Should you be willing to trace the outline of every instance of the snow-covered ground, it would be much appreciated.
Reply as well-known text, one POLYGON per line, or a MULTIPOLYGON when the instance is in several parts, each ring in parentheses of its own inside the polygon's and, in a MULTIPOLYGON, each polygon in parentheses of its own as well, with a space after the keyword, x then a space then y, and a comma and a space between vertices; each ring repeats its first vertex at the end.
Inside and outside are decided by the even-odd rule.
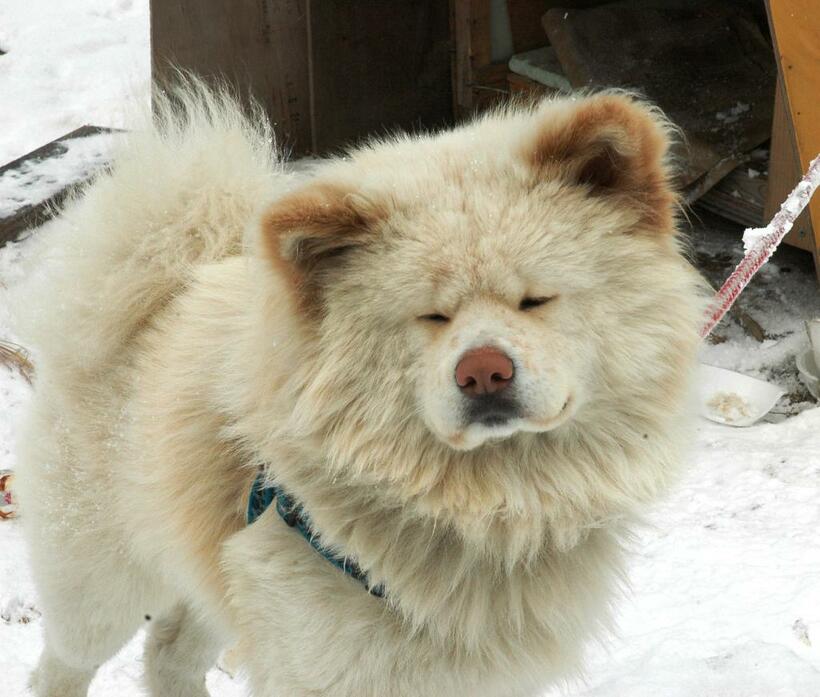
MULTIPOLYGON (((703 345, 703 361, 778 382, 788 393, 766 423, 742 430, 701 421, 687 476, 670 496, 652 511, 647 526, 636 539, 629 594, 617 603, 619 633, 601 646, 590 646, 587 680, 550 691, 547 697, 820 697, 820 468, 820 411, 796 379, 793 356, 808 345, 801 321, 820 314, 820 298, 806 256, 786 248, 777 254, 743 296, 743 308, 761 324, 769 337, 761 344, 746 336, 734 321, 723 322, 716 332, 721 343, 703 345)), ((40 0, 2 0, 0 10, 0 72, 0 164, 85 123, 120 126, 128 94, 144 101, 147 92, 148 60, 147 0, 73 0, 68 4, 40 0)), ((0 522, 0 695, 25 697, 27 676, 40 652, 42 627, 18 521, 0 522)), ((717 284, 742 252, 739 230, 716 219, 706 218, 693 224, 694 257, 717 284)), ((117 657, 104 666, 91 688, 92 697, 141 695, 141 636, 137 636, 117 657)), ((14 468, 14 423, 29 396, 29 386, 19 374, 0 366, 0 469, 14 468)), ((14 340, 6 294, 21 278, 28 247, 25 240, 0 249, 0 339, 14 340)), ((37 170, 29 177, 44 186, 97 159, 106 142, 99 139, 90 151, 75 150, 76 164, 64 159, 61 171, 37 170)), ((209 686, 214 697, 244 697, 245 685, 216 668, 209 674, 209 686)), ((0 181, 0 209, 27 201, 23 181, 0 181)), ((48 234, 48 225, 32 234, 48 234)))
POLYGON ((0 165, 5 163, 85 124, 114 127, 124 126, 124 117, 133 107, 134 100, 146 101, 150 70, 148 0, 1 0, 0 5, 0 52, 5 52, 0 58, 0 165))

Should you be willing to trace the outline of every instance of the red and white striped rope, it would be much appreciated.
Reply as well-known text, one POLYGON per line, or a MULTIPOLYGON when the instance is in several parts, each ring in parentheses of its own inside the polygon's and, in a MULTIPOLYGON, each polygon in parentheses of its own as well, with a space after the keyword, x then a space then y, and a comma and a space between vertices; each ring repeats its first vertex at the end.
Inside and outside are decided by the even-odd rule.
POLYGON ((779 211, 766 228, 746 230, 744 234, 745 255, 710 303, 700 334, 703 339, 709 334, 731 307, 754 275, 767 262, 786 235, 791 229, 795 220, 808 204, 815 190, 820 184, 820 154, 811 163, 807 172, 782 205, 779 211))

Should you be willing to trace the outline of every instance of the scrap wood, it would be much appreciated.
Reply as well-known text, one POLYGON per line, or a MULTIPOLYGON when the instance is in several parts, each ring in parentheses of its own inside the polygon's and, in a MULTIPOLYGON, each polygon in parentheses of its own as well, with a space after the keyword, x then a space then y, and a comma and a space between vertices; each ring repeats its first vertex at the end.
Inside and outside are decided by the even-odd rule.
MULTIPOLYGON (((54 193, 41 201, 22 206, 9 216, 0 218, 0 246, 17 238, 19 234, 27 229, 38 226, 50 219, 69 194, 78 187, 86 183, 94 176, 94 172, 84 172, 78 177, 66 181, 64 185, 54 193)), ((0 176, 16 176, 25 166, 54 158, 59 158, 68 151, 65 142, 93 135, 118 132, 114 129, 85 125, 19 158, 0 167, 0 176)))
MULTIPOLYGON (((770 137, 775 84, 777 71, 771 49, 751 9, 745 4, 711 2, 707 0, 670 0, 664 3, 629 0, 602 5, 591 9, 552 8, 541 19, 566 75, 574 87, 618 87, 637 90, 659 105, 685 136, 677 145, 674 152, 682 164, 679 185, 686 187, 729 158, 739 158, 770 137)), ((717 178, 701 181, 701 193, 717 178)))
POLYGON ((30 382, 33 375, 34 368, 27 351, 18 345, 8 342, 0 341, 0 365, 4 365, 16 369, 30 382))

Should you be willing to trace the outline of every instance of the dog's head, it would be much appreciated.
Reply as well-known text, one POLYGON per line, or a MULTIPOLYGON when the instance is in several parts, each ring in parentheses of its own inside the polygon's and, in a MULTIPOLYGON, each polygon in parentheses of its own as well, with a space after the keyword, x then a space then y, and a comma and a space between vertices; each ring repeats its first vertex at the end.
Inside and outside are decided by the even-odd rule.
POLYGON ((323 421, 319 430, 335 460, 387 479, 413 481, 419 489, 438 486, 450 475, 482 490, 519 486, 550 466, 548 453, 596 433, 601 442, 641 439, 680 408, 696 339, 695 282, 673 239, 675 198, 667 180, 667 126, 655 111, 626 95, 604 94, 491 115, 458 130, 434 136, 406 137, 366 146, 347 160, 326 166, 313 183, 277 202, 265 216, 263 230, 267 250, 311 331, 310 375, 293 419, 323 421))

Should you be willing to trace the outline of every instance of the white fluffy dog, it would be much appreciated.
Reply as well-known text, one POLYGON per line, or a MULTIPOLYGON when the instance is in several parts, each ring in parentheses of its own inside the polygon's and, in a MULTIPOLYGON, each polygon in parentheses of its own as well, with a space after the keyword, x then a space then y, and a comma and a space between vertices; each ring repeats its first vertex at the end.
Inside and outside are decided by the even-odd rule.
POLYGON ((284 172, 262 116, 244 117, 234 102, 193 82, 159 104, 156 123, 128 137, 114 164, 64 212, 62 226, 42 240, 43 265, 28 284, 20 329, 37 355, 36 396, 21 440, 19 494, 44 619, 46 648, 32 681, 37 697, 82 697, 96 670, 143 625, 150 625, 145 666, 151 696, 203 697, 205 674, 223 643, 236 641, 256 697, 510 697, 531 695, 578 668, 582 645, 608 622, 607 608, 624 567, 623 548, 639 510, 674 480, 688 433, 688 395, 702 304, 698 278, 680 254, 667 160, 668 126, 657 112, 628 95, 607 93, 500 110, 449 132, 375 140, 301 178, 284 172), (274 500, 252 525, 245 518, 249 494, 261 471, 255 492, 274 500))

